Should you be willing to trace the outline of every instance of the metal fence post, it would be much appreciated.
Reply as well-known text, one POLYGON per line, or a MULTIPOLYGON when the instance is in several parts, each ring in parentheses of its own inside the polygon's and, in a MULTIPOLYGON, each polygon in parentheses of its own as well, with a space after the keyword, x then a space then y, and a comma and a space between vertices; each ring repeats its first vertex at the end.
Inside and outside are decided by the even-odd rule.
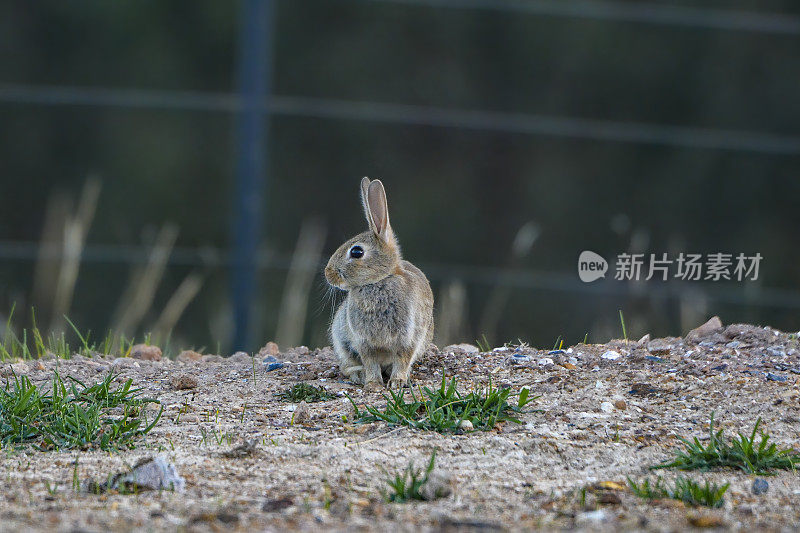
POLYGON ((231 273, 231 286, 234 315, 234 327, 233 350, 242 350, 251 347, 254 340, 252 318, 257 276, 257 252, 263 221, 263 208, 267 175, 268 126, 269 122, 268 104, 272 58, 273 0, 241 0, 238 81, 238 92, 240 103, 236 116, 236 180, 232 230, 233 258, 231 273))

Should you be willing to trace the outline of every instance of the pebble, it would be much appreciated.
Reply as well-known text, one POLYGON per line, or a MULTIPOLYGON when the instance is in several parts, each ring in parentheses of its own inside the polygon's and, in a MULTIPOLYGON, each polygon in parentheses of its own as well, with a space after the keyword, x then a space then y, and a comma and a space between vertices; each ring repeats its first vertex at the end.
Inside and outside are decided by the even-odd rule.
POLYGON ((274 512, 282 510, 292 506, 294 502, 289 498, 284 498, 266 500, 262 506, 262 511, 267 512, 274 512))
POLYGON ((441 350, 448 353, 451 352, 480 353, 480 349, 476 346, 466 343, 462 343, 460 344, 455 344, 446 346, 441 350))
POLYGON ((769 488, 769 484, 765 479, 761 478, 756 478, 752 484, 752 491, 755 495, 759 495, 763 494, 767 492, 769 488))
POLYGON ((252 362, 251 356, 247 353, 242 351, 238 351, 232 355, 229 359, 230 362, 243 363, 252 362))
POLYGON ((614 407, 620 410, 624 410, 628 407, 625 401, 620 399, 621 400, 616 400, 614 403, 614 407))
POLYGON ((596 524, 607 520, 607 515, 604 509, 597 509, 599 510, 585 512, 581 513, 576 516, 575 521, 576 525, 596 524))
POLYGON ((198 382, 196 378, 190 375, 186 374, 181 374, 173 378, 172 383, 173 387, 177 390, 184 390, 196 388, 198 386, 198 382))
POLYGON ((709 336, 713 334, 722 332, 723 328, 723 324, 718 316, 714 316, 702 325, 690 331, 685 337, 687 341, 695 342, 701 339, 709 336))
POLYGON ((720 528, 725 524, 722 518, 715 514, 701 514, 699 515, 691 515, 687 517, 690 524, 698 528, 720 528))
POLYGON ((657 339, 647 344, 648 351, 652 354, 658 354, 662 355, 669 354, 673 348, 673 345, 667 342, 660 339, 657 339))
POLYGON ((277 343, 271 341, 267 342, 265 346, 260 349, 259 353, 260 356, 275 356, 279 354, 279 347, 277 343))
POLYGON ((439 498, 444 498, 448 496, 452 493, 453 477, 449 472, 439 470, 435 470, 429 474, 427 483, 420 487, 419 492, 423 499, 427 501, 432 501, 439 498))
POLYGON ((608 350, 601 355, 601 358, 608 360, 615 360, 621 357, 621 354, 617 352, 612 350, 608 350))
POLYGON ((116 476, 109 484, 109 488, 116 489, 122 487, 129 491, 154 490, 168 490, 178 492, 183 492, 185 485, 185 479, 178 474, 176 467, 161 456, 140 460, 129 473, 116 476))
POLYGON ((771 373, 766 373, 767 380, 778 382, 783 382, 787 381, 787 377, 785 376, 775 374, 771 373))
POLYGON ((553 365, 554 363, 553 359, 549 358, 543 358, 538 360, 538 365, 540 366, 544 366, 553 365))
POLYGON ((177 361, 181 362, 186 363, 196 362, 201 360, 203 356, 199 353, 195 351, 189 350, 185 350, 180 353, 177 357, 177 361))
POLYGON ((781 346, 771 346, 767 348, 767 352, 770 356, 775 357, 785 357, 786 353, 785 349, 781 346))
POLYGON ((154 346, 142 344, 136 344, 131 349, 130 356, 135 359, 155 361, 160 361, 162 358, 162 351, 158 346, 154 346))
POLYGON ((613 412, 614 408, 614 405, 610 402, 605 401, 607 402, 602 402, 600 406, 601 411, 606 412, 604 413, 609 413, 613 412))
POLYGON ((273 371, 284 367, 284 363, 278 362, 272 362, 267 364, 267 371, 273 371))
POLYGON ((459 424, 459 429, 461 429, 465 431, 470 431, 474 430, 474 426, 472 422, 467 419, 463 419, 459 424))
POLYGON ((292 416, 291 425, 306 425, 311 419, 309 410, 308 405, 305 401, 301 401, 296 407, 292 416))

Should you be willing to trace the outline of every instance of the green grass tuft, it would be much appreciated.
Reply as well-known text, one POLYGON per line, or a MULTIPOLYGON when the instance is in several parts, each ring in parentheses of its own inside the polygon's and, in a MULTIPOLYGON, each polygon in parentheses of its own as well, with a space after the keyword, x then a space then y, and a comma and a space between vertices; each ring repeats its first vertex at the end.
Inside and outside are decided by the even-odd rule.
POLYGON ((366 405, 364 410, 360 410, 350 396, 346 396, 354 406, 356 420, 366 423, 381 420, 393 425, 404 425, 417 429, 436 431, 442 433, 453 433, 463 430, 462 421, 469 421, 473 429, 487 431, 493 429, 496 424, 505 422, 522 423, 512 415, 522 412, 523 407, 539 397, 529 397, 529 389, 524 388, 520 391, 516 405, 508 404, 511 389, 493 387, 491 381, 486 389, 463 394, 457 390, 457 383, 455 377, 449 381, 443 376, 440 387, 433 389, 425 387, 416 393, 410 388, 410 401, 406 401, 406 390, 391 391, 389 396, 383 395, 387 403, 384 411, 372 406, 366 405))
MULTIPOLYGON (((3 329, 3 334, 0 340, 0 361, 15 360, 21 359, 25 360, 41 358, 48 356, 65 359, 71 358, 75 353, 88 357, 92 357, 98 354, 109 355, 129 356, 131 349, 136 343, 135 339, 109 331, 104 337, 94 340, 92 336, 92 332, 82 333, 68 317, 63 317, 72 330, 78 342, 75 346, 71 346, 64 332, 52 333, 45 337, 37 326, 35 311, 31 309, 31 329, 24 328, 20 329, 14 327, 14 318, 15 306, 12 307, 3 329)), ((162 348, 164 357, 170 358, 170 339, 168 335, 162 348)), ((145 344, 150 344, 150 334, 144 338, 145 344)))
POLYGON ((723 435, 723 428, 715 432, 714 423, 714 416, 712 412, 710 423, 708 445, 703 445, 696 436, 692 441, 679 437, 685 448, 676 452, 673 460, 651 467, 651 469, 672 468, 682 470, 705 470, 728 467, 741 470, 748 474, 770 475, 772 470, 793 470, 800 461, 800 456, 793 448, 779 449, 775 443, 769 443, 769 434, 759 430, 762 418, 758 418, 750 435, 740 433, 728 442, 723 435), (760 441, 756 436, 758 432, 760 441))
POLYGON ((644 480, 641 484, 637 484, 628 477, 628 483, 633 493, 640 498, 651 500, 656 499, 672 499, 679 500, 690 506, 704 506, 712 508, 721 507, 724 502, 724 495, 731 484, 727 483, 720 486, 714 483, 707 481, 702 485, 690 479, 679 477, 675 480, 674 484, 671 488, 664 482, 663 478, 659 477, 652 485, 649 479, 644 480))
POLYGON ((475 340, 477 346, 481 353, 491 352, 492 348, 485 334, 481 334, 481 338, 475 340))
POLYGON ((322 387, 317 387, 307 383, 299 383, 275 395, 278 399, 285 401, 297 403, 303 401, 309 403, 327 401, 338 397, 322 387))
POLYGON ((148 433, 160 419, 164 406, 151 423, 146 420, 145 408, 148 403, 160 404, 159 400, 138 398, 140 390, 132 388, 132 379, 115 388, 111 385, 116 376, 112 372, 101 382, 88 386, 71 377, 67 386, 58 373, 54 372, 50 391, 46 392, 32 383, 26 376, 14 376, 13 381, 7 380, 4 387, 0 389, 0 444, 4 447, 9 446, 31 444, 42 450, 84 449, 97 448, 108 450, 135 447, 136 440, 148 433))
MULTIPOLYGON (((434 451, 424 471, 415 468, 412 461, 403 472, 386 479, 389 491, 383 490, 383 497, 387 502, 398 503, 403 503, 408 501, 417 500, 422 501, 428 499, 422 492, 423 487, 428 483, 430 475, 434 468, 436 455, 436 451, 434 451)), ((444 496, 440 494, 431 494, 434 498, 444 496)))

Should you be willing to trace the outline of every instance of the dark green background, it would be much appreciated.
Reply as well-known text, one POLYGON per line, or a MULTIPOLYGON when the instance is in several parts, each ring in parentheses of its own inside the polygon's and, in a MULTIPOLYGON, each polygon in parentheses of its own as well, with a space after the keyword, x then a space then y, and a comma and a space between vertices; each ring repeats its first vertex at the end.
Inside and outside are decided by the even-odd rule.
MULTIPOLYGON (((688 327, 680 310, 696 297, 708 299, 704 314, 720 314, 724 322, 749 321, 797 331, 800 317, 798 230, 800 226, 800 156, 735 149, 711 149, 366 121, 279 115, 271 118, 263 246, 273 257, 285 259, 293 250, 302 220, 317 215, 328 225, 326 256, 342 241, 365 227, 356 197, 360 176, 381 177, 387 185, 392 221, 408 259, 428 269, 435 289, 458 277, 467 283, 471 340, 480 334, 478 322, 498 271, 509 264, 511 243, 518 228, 533 219, 542 234, 518 268, 547 275, 538 287, 513 287, 494 342, 520 338, 544 346, 563 335, 568 343, 620 334, 618 309, 624 309, 631 334, 680 334, 688 327), (764 257, 758 283, 580 284, 575 270, 578 253, 589 248, 610 258, 628 249, 632 233, 648 234, 646 252, 760 252, 764 257), (610 223, 623 214, 630 229, 614 232, 610 223)), ((752 132, 799 140, 800 128, 800 35, 758 32, 364 1, 282 1, 277 4, 272 92, 283 95, 752 132)), ((228 247, 233 203, 234 117, 230 112, 0 102, 0 241, 38 241, 49 195, 58 189, 77 195, 88 174, 103 178, 101 202, 88 238, 89 244, 142 244, 143 234, 170 220, 180 225, 179 247, 228 247)), ((239 6, 234 2, 97 1, 4 2, 0 7, 0 82, 26 85, 228 93, 235 90, 239 6)), ((128 278, 129 264, 92 261, 82 267, 70 316, 81 328, 103 331, 128 278)), ((202 266, 207 276, 203 290, 181 320, 173 338, 185 345, 214 347, 229 340, 215 338, 209 325, 212 316, 230 314, 226 269, 202 266)), ((30 305, 33 262, 7 258, 0 265, 0 310, 30 305)), ((272 338, 286 270, 278 267, 261 271, 259 339, 272 338)), ((800 16, 794 1, 704 2, 704 7, 800 16)), ((322 307, 322 276, 311 295, 306 343, 322 344, 329 310, 322 307)), ((171 265, 147 320, 152 321, 191 265, 171 265)))

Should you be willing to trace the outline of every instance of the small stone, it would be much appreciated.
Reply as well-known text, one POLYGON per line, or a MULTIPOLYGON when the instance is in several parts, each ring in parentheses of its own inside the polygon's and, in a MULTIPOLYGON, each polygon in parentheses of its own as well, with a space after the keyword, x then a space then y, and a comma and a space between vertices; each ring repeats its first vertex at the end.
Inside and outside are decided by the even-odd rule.
POLYGON ((185 363, 189 363, 196 362, 201 360, 203 356, 199 353, 195 351, 189 350, 185 350, 180 353, 177 357, 177 361, 185 363))
POLYGON ((599 494, 597 499, 598 503, 602 504, 617 505, 621 503, 621 498, 617 493, 609 491, 604 491, 599 494))
POLYGON ((594 511, 583 512, 577 515, 575 519, 576 526, 588 525, 593 524, 598 524, 607 520, 608 518, 606 513, 603 509, 599 509, 594 511))
POLYGON ((119 474, 108 484, 108 488, 115 489, 123 489, 128 492, 133 492, 145 490, 168 490, 178 492, 183 492, 186 480, 177 473, 176 467, 161 456, 153 458, 147 458, 139 461, 129 473, 119 474))
POLYGON ((280 362, 272 362, 268 364, 267 365, 267 371, 272 371, 283 368, 284 364, 280 362))
POLYGON ((577 367, 572 363, 566 362, 562 364, 563 367, 568 369, 571 370, 575 370, 577 367))
POLYGON ((230 458, 241 458, 254 455, 257 451, 257 439, 250 440, 247 440, 232 448, 221 453, 222 456, 230 458))
POLYGON ((626 410, 627 406, 626 402, 625 401, 620 399, 621 400, 616 400, 614 403, 614 407, 619 410, 626 410))
POLYGON ((287 354, 299 356, 305 356, 309 354, 310 352, 309 348, 305 346, 297 346, 299 347, 294 347, 287 350, 287 354))
POLYGON ((723 329, 723 324, 718 316, 714 316, 702 325, 690 331, 686 336, 686 340, 693 342, 696 342, 706 337, 708 337, 716 333, 721 333, 723 329))
POLYGON ((294 411, 291 421, 292 425, 305 425, 309 422, 311 418, 307 403, 305 401, 301 401, 297 406, 294 411))
POLYGON ((466 343, 462 343, 460 344, 455 344, 446 346, 441 350, 446 353, 451 352, 475 353, 479 353, 480 349, 476 346, 466 343))
POLYGON ((640 345, 644 345, 646 344, 650 341, 651 337, 649 333, 645 335, 636 343, 640 345))
POLYGON ((690 524, 695 527, 700 528, 718 528, 724 526, 724 521, 719 515, 713 514, 701 514, 699 515, 691 515, 687 517, 690 524))
POLYGON ((541 366, 549 366, 554 364, 554 363, 553 359, 549 358, 543 358, 538 360, 538 365, 541 366))
POLYGON ((464 431, 470 431, 474 430, 474 426, 472 422, 467 419, 463 419, 459 424, 459 429, 463 430, 464 431))
POLYGON ((270 341, 266 343, 266 344, 259 352, 259 356, 276 356, 280 353, 278 344, 274 342, 270 341))
POLYGON ((198 386, 198 382, 196 378, 190 375, 186 374, 181 374, 174 377, 172 381, 173 387, 177 390, 182 390, 193 389, 198 386))
POLYGON ((608 350, 601 355, 601 358, 608 360, 615 360, 620 358, 621 354, 617 352, 612 350, 608 350))
POLYGON ((137 359, 153 361, 160 361, 162 358, 162 352, 159 347, 145 344, 138 344, 131 347, 130 357, 137 359))
POLYGON ((646 345, 648 350, 651 354, 660 355, 666 355, 670 353, 673 348, 672 344, 662 339, 656 339, 646 345))
POLYGON ((252 358, 247 352, 240 351, 233 354, 229 359, 230 362, 239 363, 248 363, 252 362, 252 358))
POLYGON ((776 357, 784 357, 787 355, 785 349, 781 346, 769 346, 766 350, 769 356, 776 357))
POLYGON ((272 499, 265 501, 262 507, 262 511, 267 512, 274 512, 282 510, 292 506, 294 502, 289 498, 284 498, 277 499, 272 499))
POLYGON ((767 380, 778 382, 783 382, 787 381, 787 377, 785 376, 775 374, 771 373, 767 373, 766 376, 767 380))
POLYGON ((201 361, 205 363, 217 363, 222 362, 225 360, 222 356, 214 354, 208 354, 202 356, 201 361))
POLYGON ((755 495, 759 495, 763 494, 767 492, 769 488, 769 484, 765 479, 761 478, 756 478, 753 482, 752 487, 752 491, 755 495))
POLYGON ((438 470, 434 470, 429 476, 427 482, 418 490, 425 501, 431 501, 449 496, 452 492, 452 486, 453 480, 452 475, 448 472, 438 470))
POLYGON ((602 411, 606 413, 611 413, 614 409, 614 405, 610 402, 605 401, 607 402, 602 402, 600 406, 601 411, 602 411))

